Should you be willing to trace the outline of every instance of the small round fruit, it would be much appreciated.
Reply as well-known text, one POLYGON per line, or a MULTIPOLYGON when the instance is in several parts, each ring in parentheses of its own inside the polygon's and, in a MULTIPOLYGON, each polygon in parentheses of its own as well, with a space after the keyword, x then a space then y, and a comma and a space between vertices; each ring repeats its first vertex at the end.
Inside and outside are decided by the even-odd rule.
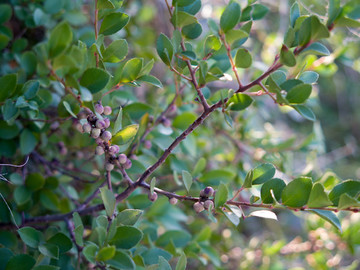
POLYGON ((103 155, 104 154, 104 150, 103 147, 99 146, 97 146, 95 150, 96 155, 103 155))
POLYGON ((106 116, 103 120, 105 124, 105 128, 108 128, 110 126, 110 122, 109 118, 106 118, 106 116))
POLYGON ((85 133, 90 133, 91 131, 91 125, 89 123, 85 123, 83 126, 83 129, 85 133))
POLYGON ((91 137, 96 139, 97 138, 100 136, 101 130, 97 128, 93 128, 91 131, 91 137))
POLYGON ((212 210, 214 208, 214 204, 212 200, 206 200, 204 203, 204 208, 207 209, 211 208, 212 210))
POLYGON ((118 157, 118 159, 120 163, 121 164, 125 164, 126 163, 128 159, 126 155, 124 154, 120 154, 118 157))
POLYGON ((106 124, 105 126, 105 121, 103 120, 99 120, 101 119, 97 120, 95 125, 97 129, 98 128, 101 129, 105 128, 106 124))
POLYGON ((169 199, 170 204, 174 205, 177 204, 178 201, 179 200, 174 197, 173 197, 169 199))
POLYGON ((204 210, 204 206, 199 202, 197 202, 193 205, 193 209, 194 209, 196 213, 199 213, 203 211, 204 210))
POLYGON ((114 164, 108 163, 106 163, 105 167, 106 171, 112 171, 114 168, 114 164))
POLYGON ((128 160, 124 163, 126 164, 123 164, 123 167, 126 169, 130 169, 132 167, 132 163, 130 159, 126 159, 128 160))
POLYGON ((109 152, 112 154, 117 154, 118 153, 120 149, 118 145, 111 145, 109 148, 109 152))
POLYGON ((152 144, 150 140, 145 140, 144 142, 144 146, 146 149, 150 149, 152 146, 152 144))
POLYGON ((96 112, 100 114, 102 114, 104 112, 104 108, 100 103, 96 103, 94 106, 96 112))
POLYGON ((158 196, 156 192, 154 192, 151 194, 149 193, 148 197, 150 201, 154 202, 155 201, 157 200, 158 196))
POLYGON ((111 132, 107 131, 104 131, 101 136, 101 138, 105 141, 109 141, 112 137, 111 132))
POLYGON ((112 112, 112 110, 110 106, 105 106, 104 109, 104 114, 106 115, 110 115, 112 112))
POLYGON ((171 125, 171 121, 167 118, 165 118, 162 122, 162 124, 166 127, 170 127, 171 125))
POLYGON ((210 197, 213 196, 214 192, 214 189, 210 186, 206 187, 203 191, 203 192, 206 197, 210 197))

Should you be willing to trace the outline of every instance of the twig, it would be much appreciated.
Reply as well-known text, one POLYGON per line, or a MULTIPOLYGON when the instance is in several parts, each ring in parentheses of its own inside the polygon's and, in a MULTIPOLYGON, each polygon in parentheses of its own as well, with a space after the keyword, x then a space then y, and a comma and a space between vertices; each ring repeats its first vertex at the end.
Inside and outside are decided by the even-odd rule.
POLYGON ((72 221, 68 218, 64 220, 67 226, 68 230, 70 234, 70 236, 77 249, 78 256, 77 259, 77 264, 76 269, 80 269, 81 257, 81 252, 83 248, 76 243, 76 241, 74 231, 74 225, 72 221))
POLYGON ((171 65, 170 70, 172 71, 181 77, 191 82, 192 80, 192 79, 184 75, 178 71, 173 67, 171 65))
POLYGON ((0 166, 14 167, 19 168, 24 167, 27 163, 29 160, 29 155, 28 157, 27 155, 26 160, 23 164, 19 165, 9 164, 0 164, 0 166))
POLYGON ((273 96, 263 84, 264 83, 260 82, 258 84, 264 91, 269 97, 270 95, 270 98, 275 102, 273 103, 277 103, 277 101, 273 96))

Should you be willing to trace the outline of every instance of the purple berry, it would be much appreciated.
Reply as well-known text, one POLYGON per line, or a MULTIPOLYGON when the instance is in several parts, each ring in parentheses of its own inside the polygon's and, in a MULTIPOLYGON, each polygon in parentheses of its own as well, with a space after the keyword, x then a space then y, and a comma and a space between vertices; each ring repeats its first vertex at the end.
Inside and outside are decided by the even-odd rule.
POLYGON ((102 145, 103 145, 103 140, 99 137, 100 138, 96 138, 95 142, 97 143, 95 144, 102 145))
POLYGON ((178 200, 174 197, 173 197, 169 199, 170 204, 174 205, 177 204, 178 200))
POLYGON ((83 125, 83 129, 85 133, 90 133, 92 128, 90 127, 92 126, 88 123, 86 123, 83 125))
POLYGON ((107 131, 104 131, 101 136, 101 138, 105 141, 109 141, 112 137, 111 132, 107 131))
POLYGON ((199 202, 197 202, 193 205, 193 209, 194 209, 196 213, 199 213, 203 211, 204 210, 204 206, 199 202))
POLYGON ((114 168, 114 164, 108 163, 106 163, 105 167, 106 171, 112 171, 114 168))
POLYGON ((97 146, 95 150, 96 155, 100 155, 104 154, 104 150, 103 147, 99 146, 97 146))
POLYGON ((125 164, 126 163, 128 159, 126 155, 124 154, 120 154, 118 157, 118 159, 120 163, 121 164, 125 164))
POLYGON ((97 128, 101 129, 105 128, 105 122, 104 121, 99 119, 100 120, 97 120, 95 125, 96 127, 97 128))
POLYGON ((104 109, 104 114, 106 115, 110 115, 112 112, 112 110, 110 106, 105 106, 104 109))
POLYGON ((93 128, 91 131, 91 137, 95 139, 99 137, 101 132, 101 130, 97 128, 93 128))
POLYGON ((210 187, 206 187, 203 191, 203 193, 205 197, 209 197, 213 196, 214 192, 214 189, 213 188, 209 186, 210 187))
POLYGON ((105 124, 105 128, 108 128, 110 126, 110 122, 109 118, 104 118, 103 120, 105 124))
POLYGON ((100 114, 102 114, 104 112, 104 108, 100 103, 96 103, 94 106, 96 112, 100 114))
POLYGON ((150 149, 152 146, 152 145, 151 141, 147 140, 144 141, 144 146, 146 149, 150 149))
POLYGON ((149 193, 148 197, 151 202, 152 200, 152 202, 156 201, 158 197, 157 193, 153 192, 152 194, 149 193))
POLYGON ((165 118, 162 122, 162 124, 166 127, 170 127, 171 125, 171 121, 167 118, 165 118))
POLYGON ((130 159, 126 159, 128 160, 124 163, 126 164, 123 164, 123 167, 126 169, 130 169, 132 165, 132 163, 130 159))
POLYGON ((109 152, 112 154, 117 154, 120 150, 120 149, 118 145, 113 145, 109 147, 109 152))

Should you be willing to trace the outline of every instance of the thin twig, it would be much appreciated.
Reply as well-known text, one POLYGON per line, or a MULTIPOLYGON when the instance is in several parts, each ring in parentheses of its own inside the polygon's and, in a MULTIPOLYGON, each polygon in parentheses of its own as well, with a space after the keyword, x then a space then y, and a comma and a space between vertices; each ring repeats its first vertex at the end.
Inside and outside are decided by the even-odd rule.
POLYGON ((23 164, 19 165, 9 164, 0 164, 0 166, 14 167, 19 168, 20 168, 26 165, 29 160, 29 155, 28 157, 27 155, 26 160, 23 164))

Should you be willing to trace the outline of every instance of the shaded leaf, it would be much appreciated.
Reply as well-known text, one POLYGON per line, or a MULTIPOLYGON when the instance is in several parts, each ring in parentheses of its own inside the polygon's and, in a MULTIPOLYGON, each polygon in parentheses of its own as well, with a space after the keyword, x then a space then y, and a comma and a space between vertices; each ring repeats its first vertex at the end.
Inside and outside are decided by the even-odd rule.
POLYGON ((316 214, 322 218, 329 222, 341 232, 342 232, 342 230, 340 222, 336 215, 331 211, 326 210, 314 209, 307 210, 316 214))
POLYGON ((191 174, 188 172, 183 170, 182 173, 182 179, 184 184, 187 191, 189 192, 190 189, 193 181, 191 174))
POLYGON ((100 188, 101 197, 105 207, 105 210, 107 214, 107 216, 111 218, 113 216, 116 204, 115 194, 106 187, 101 187, 103 188, 100 188))
POLYGON ((215 205, 215 208, 217 208, 223 205, 226 203, 228 195, 228 190, 226 185, 222 183, 221 183, 218 188, 216 192, 214 201, 215 205))

